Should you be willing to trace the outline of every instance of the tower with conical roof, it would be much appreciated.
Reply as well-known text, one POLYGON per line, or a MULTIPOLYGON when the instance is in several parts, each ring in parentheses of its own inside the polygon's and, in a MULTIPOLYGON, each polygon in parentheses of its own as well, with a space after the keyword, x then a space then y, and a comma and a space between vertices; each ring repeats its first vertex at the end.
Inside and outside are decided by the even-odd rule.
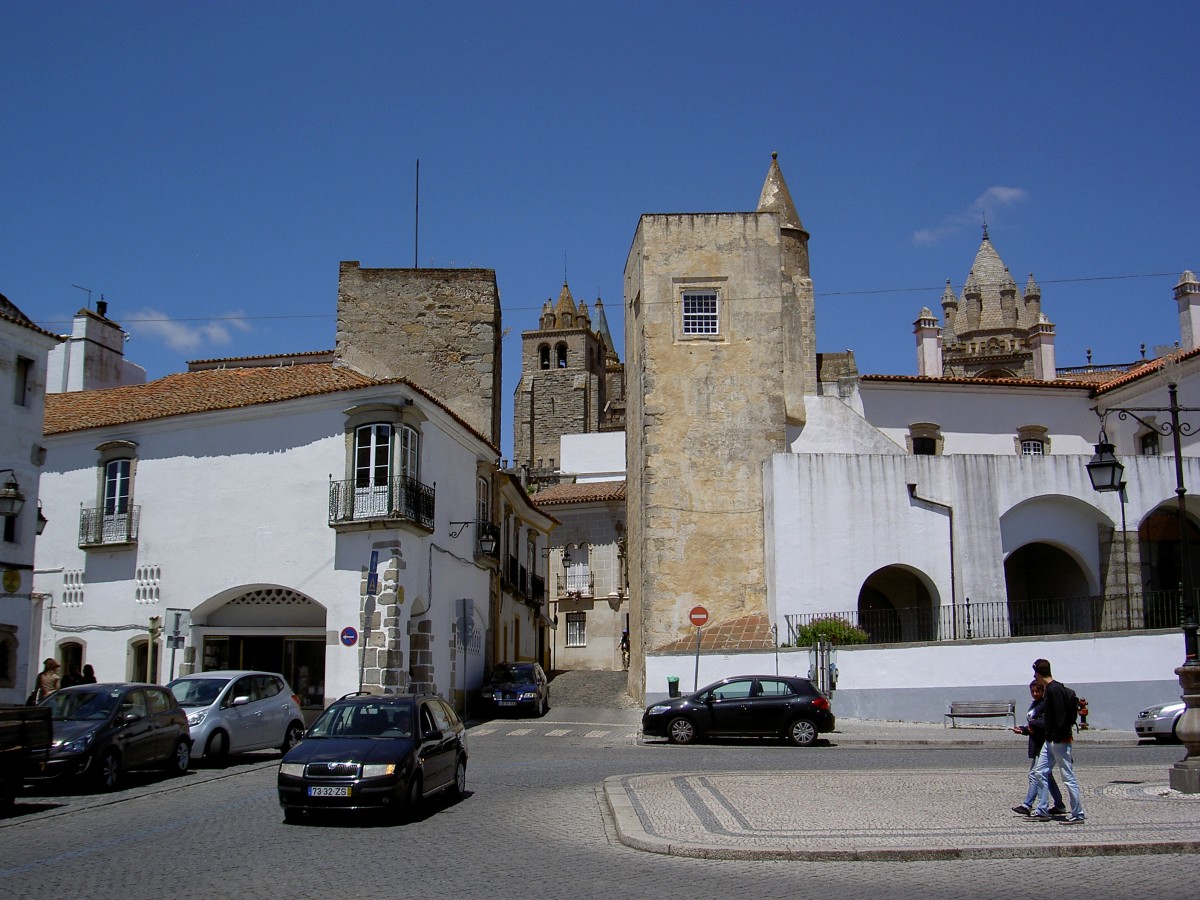
POLYGON ((918 333, 918 370, 922 375, 979 378, 1019 378, 1055 380, 1053 349, 1054 324, 1043 314, 1040 289, 1031 272, 1021 291, 991 241, 984 224, 982 240, 960 293, 956 294, 948 280, 941 299, 944 326, 941 331, 941 344, 937 356, 939 365, 935 371, 929 336, 936 323, 926 307, 918 318, 923 324, 918 333))
POLYGON ((576 303, 565 279, 557 301, 547 299, 540 314, 538 329, 522 332, 522 376, 514 394, 514 466, 527 470, 528 485, 534 490, 543 485, 557 483, 561 435, 622 429, 624 425, 624 369, 614 348, 600 297, 596 299, 594 320, 585 303, 576 303))

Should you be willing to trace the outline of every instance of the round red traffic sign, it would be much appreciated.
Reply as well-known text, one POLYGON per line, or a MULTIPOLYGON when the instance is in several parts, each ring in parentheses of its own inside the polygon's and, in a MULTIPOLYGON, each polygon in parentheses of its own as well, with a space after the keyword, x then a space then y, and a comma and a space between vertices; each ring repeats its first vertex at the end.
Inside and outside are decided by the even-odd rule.
POLYGON ((690 611, 689 616, 690 622, 695 626, 699 627, 704 625, 708 620, 708 611, 702 606, 696 606, 690 611))

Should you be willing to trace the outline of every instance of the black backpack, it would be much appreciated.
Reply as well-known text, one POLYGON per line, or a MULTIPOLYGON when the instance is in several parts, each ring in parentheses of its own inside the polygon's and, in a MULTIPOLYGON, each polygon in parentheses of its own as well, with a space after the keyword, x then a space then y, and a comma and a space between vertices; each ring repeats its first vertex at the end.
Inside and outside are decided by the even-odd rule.
POLYGON ((1078 716, 1079 702, 1075 691, 1068 686, 1060 683, 1064 699, 1064 714, 1070 729, 1075 729, 1078 722, 1078 716))

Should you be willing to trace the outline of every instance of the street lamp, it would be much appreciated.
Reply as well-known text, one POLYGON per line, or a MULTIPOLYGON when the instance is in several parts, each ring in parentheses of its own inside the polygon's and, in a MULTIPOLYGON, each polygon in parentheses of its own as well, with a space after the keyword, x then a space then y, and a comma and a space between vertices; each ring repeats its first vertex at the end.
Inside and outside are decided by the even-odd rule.
POLYGON ((1159 435, 1172 438, 1174 454, 1179 535, 1181 590, 1180 611, 1185 647, 1185 661, 1174 671, 1180 682, 1185 708, 1177 729, 1178 737, 1187 748, 1188 756, 1174 765, 1170 773, 1170 788, 1188 794, 1200 793, 1200 660, 1197 653, 1197 633, 1196 600, 1188 548, 1188 533, 1181 437, 1196 434, 1197 428, 1189 423, 1180 421, 1180 412, 1200 412, 1200 408, 1181 407, 1178 401, 1179 359, 1173 355, 1165 360, 1163 367, 1168 379, 1168 407, 1108 407, 1103 411, 1095 410, 1101 418, 1101 442, 1096 445, 1096 454, 1086 466, 1097 490, 1117 490, 1123 468, 1116 459, 1103 428, 1105 418, 1114 411, 1122 421, 1131 418, 1159 435), (1149 413, 1167 413, 1171 421, 1161 423, 1142 417, 1149 413))
POLYGON ((21 492, 13 469, 0 469, 0 472, 9 472, 9 477, 0 490, 0 517, 9 518, 17 516, 24 504, 25 500, 24 496, 21 492))
POLYGON ((1122 546, 1124 559, 1123 564, 1125 587, 1126 625, 1127 629, 1132 628, 1128 533, 1126 519, 1126 485, 1123 479, 1124 467, 1114 453, 1115 447, 1108 441, 1108 437, 1102 426, 1095 449, 1095 454, 1086 466, 1094 490, 1101 493, 1116 492, 1120 493, 1122 546))

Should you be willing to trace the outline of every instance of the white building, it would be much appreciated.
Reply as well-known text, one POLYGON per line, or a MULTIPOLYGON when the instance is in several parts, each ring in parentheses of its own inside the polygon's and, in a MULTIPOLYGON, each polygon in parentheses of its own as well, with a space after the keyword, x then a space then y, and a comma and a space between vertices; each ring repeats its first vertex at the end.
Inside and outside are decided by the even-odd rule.
POLYGON ((37 644, 36 618, 31 596, 35 538, 44 519, 39 501, 39 472, 44 456, 42 428, 47 356, 59 341, 57 337, 35 325, 18 307, 0 294, 0 402, 4 409, 0 431, 0 704, 23 704, 41 664, 37 644))

